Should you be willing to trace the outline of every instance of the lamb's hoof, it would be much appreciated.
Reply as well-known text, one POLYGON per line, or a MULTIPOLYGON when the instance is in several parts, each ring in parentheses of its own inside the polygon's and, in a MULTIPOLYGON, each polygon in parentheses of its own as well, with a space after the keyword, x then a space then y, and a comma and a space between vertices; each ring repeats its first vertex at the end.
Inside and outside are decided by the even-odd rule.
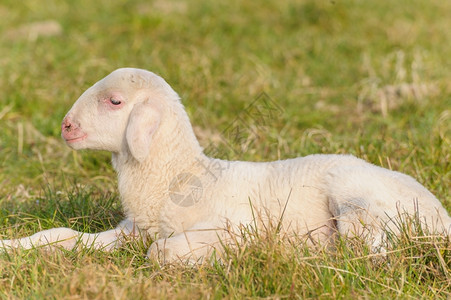
POLYGON ((157 241, 153 243, 152 243, 147 253, 147 258, 158 262, 161 264, 164 264, 168 262, 172 252, 169 248, 164 245, 164 242, 157 241))
POLYGON ((180 263, 188 265, 196 265, 202 263, 202 259, 197 259, 191 252, 187 251, 177 251, 175 247, 171 247, 168 240, 161 239, 156 241, 152 243, 147 253, 147 258, 154 261, 158 262, 160 266, 167 264, 171 264, 175 263, 180 264, 180 263))

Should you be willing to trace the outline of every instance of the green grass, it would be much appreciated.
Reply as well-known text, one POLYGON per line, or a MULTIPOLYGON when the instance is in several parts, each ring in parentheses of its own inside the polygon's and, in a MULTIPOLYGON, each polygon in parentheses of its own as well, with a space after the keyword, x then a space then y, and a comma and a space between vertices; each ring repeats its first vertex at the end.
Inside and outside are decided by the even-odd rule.
MULTIPOLYGON (((122 216, 109 155, 102 152, 71 152, 59 138, 61 120, 72 104, 86 88, 116 68, 126 66, 149 69, 163 76, 181 96, 204 146, 226 129, 238 114, 263 92, 283 108, 283 112, 272 117, 265 128, 258 128, 258 136, 248 148, 238 144, 231 150, 221 143, 215 144, 221 158, 265 161, 318 153, 350 153, 374 163, 412 175, 434 193, 451 212, 451 30, 451 2, 434 0, 364 1, 294 1, 229 1, 223 4, 203 0, 151 1, 104 0, 96 1, 74 1, 4 0, 0 5, 0 91, 0 232, 3 239, 29 235, 39 230, 60 226, 91 232, 113 228, 122 216), (51 19, 61 25, 61 34, 46 36, 28 35, 17 29, 24 25, 51 19)), ((433 237, 422 238, 420 232, 407 230, 385 259, 374 258, 360 241, 340 242, 334 251, 307 249, 298 243, 269 235, 265 238, 249 239, 249 243, 229 251, 223 263, 195 268, 176 266, 160 266, 144 259, 148 244, 130 243, 111 253, 84 251, 47 252, 19 250, 0 256, 0 295, 4 298, 74 298, 126 299, 177 298, 224 298, 448 298, 451 290, 451 246, 449 241, 433 237)))

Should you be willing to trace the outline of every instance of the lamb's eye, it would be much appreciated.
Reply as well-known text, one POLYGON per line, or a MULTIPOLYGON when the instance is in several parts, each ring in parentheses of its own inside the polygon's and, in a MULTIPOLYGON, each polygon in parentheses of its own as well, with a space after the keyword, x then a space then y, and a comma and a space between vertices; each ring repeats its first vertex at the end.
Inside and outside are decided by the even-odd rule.
POLYGON ((119 100, 113 99, 115 98, 110 98, 110 103, 114 105, 120 105, 121 103, 121 101, 119 100))

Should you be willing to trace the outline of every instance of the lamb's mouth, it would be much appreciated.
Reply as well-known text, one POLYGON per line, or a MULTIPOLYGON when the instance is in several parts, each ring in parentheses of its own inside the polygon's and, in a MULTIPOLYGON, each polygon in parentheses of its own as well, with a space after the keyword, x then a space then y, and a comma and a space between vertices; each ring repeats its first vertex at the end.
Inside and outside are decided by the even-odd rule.
POLYGON ((79 137, 71 138, 68 139, 64 138, 66 142, 66 143, 70 144, 78 142, 84 140, 87 136, 87 134, 83 134, 85 135, 79 137))

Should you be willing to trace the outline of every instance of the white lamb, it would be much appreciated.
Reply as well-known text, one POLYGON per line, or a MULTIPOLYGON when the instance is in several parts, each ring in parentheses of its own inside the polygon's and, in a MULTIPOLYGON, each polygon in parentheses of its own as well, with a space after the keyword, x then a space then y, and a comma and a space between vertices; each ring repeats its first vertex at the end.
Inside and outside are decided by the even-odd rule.
POLYGON ((375 166, 353 156, 339 155, 316 155, 266 163, 234 161, 230 162, 207 157, 198 143, 179 97, 162 78, 148 71, 137 69, 125 68, 116 70, 83 93, 62 121, 62 136, 71 148, 107 150, 112 152, 112 163, 117 172, 120 195, 127 218, 115 229, 96 234, 81 233, 68 228, 57 228, 44 231, 22 239, 1 241, 4 248, 18 247, 29 248, 52 244, 68 249, 80 245, 108 250, 120 246, 123 235, 136 235, 137 231, 158 238, 150 247, 148 255, 163 262, 184 261, 196 261, 209 255, 213 249, 221 250, 220 245, 240 226, 264 226, 266 222, 280 222, 284 233, 306 238, 309 242, 327 244, 338 233, 344 236, 369 235, 368 241, 377 252, 384 243, 384 229, 397 230, 396 224, 404 213, 417 216, 429 229, 448 234, 451 224, 451 218, 438 200, 425 188, 409 176, 375 166))

